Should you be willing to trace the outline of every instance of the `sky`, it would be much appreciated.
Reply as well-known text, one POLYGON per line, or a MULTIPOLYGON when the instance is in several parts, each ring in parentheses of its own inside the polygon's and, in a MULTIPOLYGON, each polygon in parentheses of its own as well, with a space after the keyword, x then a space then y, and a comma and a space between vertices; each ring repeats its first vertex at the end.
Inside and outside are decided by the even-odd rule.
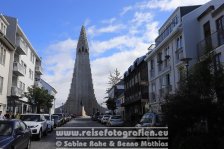
POLYGON ((15 0, 1 0, 0 13, 13 17, 18 18, 19 24, 28 38, 35 50, 42 59, 42 64, 44 71, 42 78, 57 90, 56 101, 56 108, 66 101, 68 96, 72 77, 75 60, 75 51, 82 24, 86 26, 87 35, 90 51, 91 68, 95 94, 98 103, 104 103, 106 95, 106 89, 109 87, 108 82, 109 73, 114 71, 117 67, 123 77, 124 73, 134 61, 137 58, 147 53, 148 47, 153 43, 158 34, 158 30, 166 20, 178 6, 196 5, 203 4, 210 0, 15 0))

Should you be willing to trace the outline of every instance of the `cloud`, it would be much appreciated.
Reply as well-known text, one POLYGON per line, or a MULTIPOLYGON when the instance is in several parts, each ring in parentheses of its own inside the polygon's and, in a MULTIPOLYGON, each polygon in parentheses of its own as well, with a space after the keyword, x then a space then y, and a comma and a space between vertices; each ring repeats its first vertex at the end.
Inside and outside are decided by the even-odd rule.
POLYGON ((211 0, 144 0, 146 1, 139 2, 132 6, 127 6, 122 9, 121 14, 123 15, 127 13, 127 12, 132 10, 132 11, 149 9, 159 9, 161 11, 170 11, 175 9, 180 6, 197 5, 201 5, 206 3, 210 1, 211 0))
POLYGON ((88 34, 93 37, 104 33, 114 33, 119 31, 125 28, 126 27, 122 24, 111 25, 113 24, 103 27, 97 28, 94 26, 90 26, 87 30, 87 34, 88 34))
POLYGON ((173 10, 180 6, 197 5, 203 4, 211 0, 185 0, 187 1, 181 0, 149 0, 151 1, 146 1, 138 4, 137 7, 143 9, 156 9, 158 8, 162 10, 162 11, 166 11, 173 10))
POLYGON ((112 18, 101 21, 102 23, 106 24, 110 24, 114 23, 117 19, 114 17, 112 18))
POLYGON ((44 76, 43 74, 43 79, 47 81, 50 84, 57 90, 58 94, 56 94, 56 107, 61 105, 62 101, 64 103, 67 98, 69 92, 73 71, 75 55, 75 50, 77 42, 76 40, 73 40, 69 38, 65 40, 53 43, 47 47, 43 58, 43 66, 45 71, 46 69, 44 76))
POLYGON ((121 13, 119 14, 122 16, 128 12, 129 11, 133 9, 133 6, 127 6, 123 8, 121 13))

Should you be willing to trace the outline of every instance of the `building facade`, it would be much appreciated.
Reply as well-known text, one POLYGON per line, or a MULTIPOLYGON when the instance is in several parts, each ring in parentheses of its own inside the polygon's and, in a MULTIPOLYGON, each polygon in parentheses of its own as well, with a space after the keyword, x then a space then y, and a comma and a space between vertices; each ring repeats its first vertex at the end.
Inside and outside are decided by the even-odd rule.
POLYGON ((144 113, 148 111, 148 104, 149 96, 148 98, 149 93, 148 92, 148 71, 147 62, 144 61, 144 60, 146 56, 142 56, 142 57, 137 58, 134 62, 132 66, 129 67, 128 72, 127 70, 124 74, 124 83, 125 87, 124 96, 124 102, 122 105, 124 106, 125 110, 125 119, 131 121, 135 122, 139 120, 144 113))
POLYGON ((166 95, 174 93, 178 88, 180 81, 184 75, 186 75, 189 68, 197 62, 204 56, 207 51, 205 47, 209 47, 209 51, 215 50, 217 53, 216 55, 217 63, 223 62, 223 8, 223 1, 213 0, 201 6, 194 6, 178 7, 172 14, 159 30, 159 35, 155 41, 155 48, 147 55, 146 60, 148 64, 149 78, 149 96, 150 110, 157 113, 162 113, 162 106, 165 100, 166 95))
POLYGON ((17 19, 12 17, 6 16, 5 17, 9 24, 6 31, 6 36, 15 48, 15 51, 13 55, 13 60, 11 63, 12 67, 10 69, 11 73, 12 71, 12 76, 10 76, 11 82, 8 86, 11 90, 7 96, 7 110, 16 113, 22 113, 31 112, 31 108, 28 102, 28 99, 24 97, 24 92, 27 92, 28 87, 32 87, 35 83, 35 78, 40 78, 40 77, 43 73, 41 65, 41 60, 34 49, 23 31, 19 25, 17 19))
POLYGON ((108 95, 108 99, 111 99, 115 101, 116 105, 115 114, 123 116, 121 115, 123 115, 122 110, 123 108, 121 107, 122 97, 125 97, 121 95, 124 95, 124 81, 122 80, 120 81, 115 85, 113 86, 107 91, 108 95))
POLYGON ((7 108, 7 96, 9 96, 11 92, 11 88, 10 88, 12 81, 11 83, 12 74, 11 70, 12 68, 13 56, 15 49, 14 45, 12 44, 6 36, 6 34, 9 23, 6 19, 1 13, 0 16, 0 112, 1 110, 4 114, 6 112, 7 108))

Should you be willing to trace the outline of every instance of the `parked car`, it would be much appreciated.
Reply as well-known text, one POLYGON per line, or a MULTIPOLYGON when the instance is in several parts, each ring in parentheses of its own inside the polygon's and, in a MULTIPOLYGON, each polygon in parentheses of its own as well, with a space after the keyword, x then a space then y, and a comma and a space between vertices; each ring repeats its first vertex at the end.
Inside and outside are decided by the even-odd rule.
POLYGON ((98 122, 101 122, 101 120, 103 116, 104 115, 99 115, 97 119, 98 122))
POLYGON ((0 148, 3 149, 30 149, 31 145, 31 131, 27 126, 25 123, 20 120, 1 120, 0 123, 0 148))
POLYGON ((48 131, 51 132, 53 131, 54 125, 54 120, 50 114, 44 114, 44 116, 47 121, 48 127, 48 131))
POLYGON ((61 126, 60 125, 59 116, 57 115, 51 115, 51 116, 54 121, 54 128, 61 126))
POLYGON ((58 115, 59 117, 59 126, 63 125, 65 123, 64 116, 62 113, 57 113, 52 115, 58 115))
POLYGON ((102 119, 101 120, 102 125, 103 124, 107 123, 108 119, 109 119, 110 115, 103 115, 102 119))
POLYGON ((124 122, 121 116, 119 115, 113 115, 111 116, 110 116, 107 122, 107 126, 123 126, 124 124, 124 122))
POLYGON ((42 137, 42 135, 43 135, 47 136, 48 130, 48 126, 47 121, 44 116, 43 114, 22 114, 20 117, 20 118, 31 130, 31 132, 32 136, 38 137, 37 138, 39 141, 42 137))
POLYGON ((145 113, 142 117, 140 121, 136 126, 137 127, 155 127, 162 126, 164 125, 162 121, 162 115, 158 115, 152 112, 148 112, 146 113, 145 113))

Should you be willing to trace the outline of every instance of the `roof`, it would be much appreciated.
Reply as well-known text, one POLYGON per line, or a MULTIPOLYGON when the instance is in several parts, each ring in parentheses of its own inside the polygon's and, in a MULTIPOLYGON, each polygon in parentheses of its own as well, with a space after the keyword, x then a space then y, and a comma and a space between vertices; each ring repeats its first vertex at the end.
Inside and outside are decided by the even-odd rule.
POLYGON ((146 55, 144 55, 136 59, 133 63, 124 74, 124 76, 128 76, 130 72, 134 71, 136 67, 137 68, 143 61, 146 61, 144 60, 146 57, 146 55))

